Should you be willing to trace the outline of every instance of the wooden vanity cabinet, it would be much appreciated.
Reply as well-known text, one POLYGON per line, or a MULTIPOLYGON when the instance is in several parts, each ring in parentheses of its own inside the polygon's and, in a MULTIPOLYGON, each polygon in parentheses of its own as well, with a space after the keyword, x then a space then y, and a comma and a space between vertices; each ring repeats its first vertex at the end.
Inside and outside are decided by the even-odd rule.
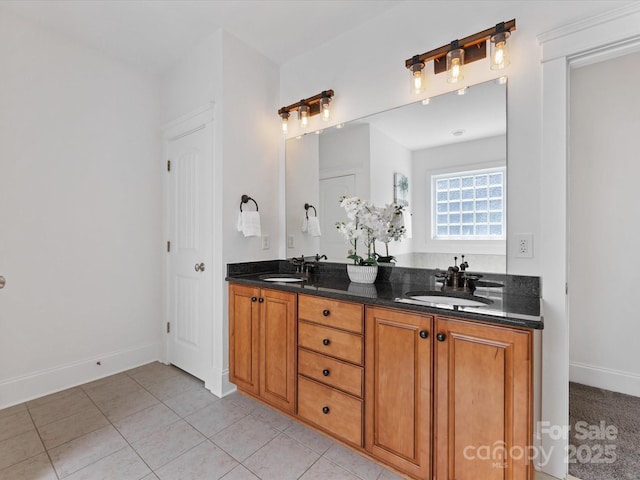
POLYGON ((408 313, 399 310, 377 307, 366 307, 366 343, 365 446, 369 453, 413 477, 423 479, 429 478, 431 470, 432 367, 432 332, 433 316, 408 313))
POLYGON ((437 316, 434 332, 434 471, 434 479, 478 480, 531 480, 533 476, 533 464, 526 459, 532 440, 532 332, 506 327, 482 324, 437 316))
POLYGON ((363 305, 300 294, 298 300, 298 415, 305 420, 350 444, 361 448, 363 444, 364 336, 363 305))
POLYGON ((253 394, 288 413, 294 413, 296 404, 296 324, 297 294, 234 284, 229 285, 229 361, 230 381, 236 384, 240 390, 253 394))

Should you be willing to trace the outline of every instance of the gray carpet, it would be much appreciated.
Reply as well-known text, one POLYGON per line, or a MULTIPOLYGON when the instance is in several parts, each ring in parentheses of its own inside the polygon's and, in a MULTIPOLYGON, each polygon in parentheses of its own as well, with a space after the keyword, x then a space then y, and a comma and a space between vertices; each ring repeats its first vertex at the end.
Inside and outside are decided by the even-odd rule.
POLYGON ((640 480, 640 398, 571 382, 570 387, 569 412, 570 424, 569 445, 569 473, 582 480, 640 480))

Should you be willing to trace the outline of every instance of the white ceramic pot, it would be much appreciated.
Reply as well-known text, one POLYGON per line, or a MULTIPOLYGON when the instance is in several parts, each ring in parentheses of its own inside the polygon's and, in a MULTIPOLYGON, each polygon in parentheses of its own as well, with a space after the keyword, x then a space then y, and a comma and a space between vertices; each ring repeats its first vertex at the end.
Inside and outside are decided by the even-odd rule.
POLYGON ((359 265, 347 264, 347 271, 350 281, 355 283, 372 284, 375 282, 377 276, 378 270, 378 266, 376 265, 372 266, 368 265, 359 265))

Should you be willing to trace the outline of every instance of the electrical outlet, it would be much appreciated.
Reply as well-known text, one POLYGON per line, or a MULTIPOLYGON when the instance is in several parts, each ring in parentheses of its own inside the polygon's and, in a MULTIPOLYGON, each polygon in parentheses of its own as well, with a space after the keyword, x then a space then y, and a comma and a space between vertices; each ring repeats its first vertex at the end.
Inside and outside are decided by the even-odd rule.
POLYGON ((517 234, 514 236, 515 240, 516 248, 515 257, 520 258, 533 258, 533 234, 517 234))
POLYGON ((267 250, 270 249, 270 236, 268 235, 264 235, 260 238, 262 238, 262 248, 263 250, 267 250))
POLYGON ((294 236, 293 235, 289 235, 287 238, 287 247, 291 249, 294 248, 295 248, 294 236))

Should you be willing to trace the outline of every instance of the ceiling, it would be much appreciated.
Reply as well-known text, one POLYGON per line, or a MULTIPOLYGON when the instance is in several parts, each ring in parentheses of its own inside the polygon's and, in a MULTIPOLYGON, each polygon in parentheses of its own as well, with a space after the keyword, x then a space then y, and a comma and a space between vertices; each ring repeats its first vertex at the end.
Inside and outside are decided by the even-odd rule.
POLYGON ((0 0, 0 6, 28 20, 107 53, 112 56, 139 67, 150 73, 159 73, 180 59, 195 44, 221 28, 229 32, 278 64, 282 64, 372 19, 399 4, 396 0, 203 0, 0 0))

